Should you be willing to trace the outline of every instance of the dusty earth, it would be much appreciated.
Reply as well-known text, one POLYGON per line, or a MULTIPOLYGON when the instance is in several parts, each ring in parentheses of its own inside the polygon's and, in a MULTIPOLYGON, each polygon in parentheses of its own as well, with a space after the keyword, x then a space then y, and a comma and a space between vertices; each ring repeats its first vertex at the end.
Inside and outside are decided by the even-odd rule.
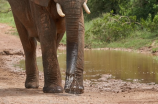
MULTIPOLYGON (((17 67, 13 66, 20 61, 22 59, 24 59, 24 56, 22 48, 20 41, 20 39, 16 36, 11 35, 13 31, 13 29, 7 25, 5 24, 0 24, 0 104, 81 104, 79 103, 86 104, 158 104, 158 85, 154 83, 143 84, 136 81, 137 82, 125 82, 121 80, 116 80, 112 78, 111 79, 111 75, 102 75, 102 77, 96 81, 92 82, 88 80, 84 81, 85 91, 85 93, 80 95, 61 93, 63 94, 47 94, 42 92, 43 84, 43 74, 41 71, 40 76, 40 87, 37 89, 25 89, 24 85, 25 77, 25 71, 22 70, 17 67)), ((146 53, 150 53, 150 49, 147 49, 143 50, 139 50, 138 52, 146 53)), ((37 50, 38 56, 42 55, 41 54, 39 46, 37 50)), ((59 48, 63 49, 63 46, 59 48)), ((125 50, 128 51, 132 51, 130 50, 125 50)), ((63 84, 64 86, 64 82, 63 80, 63 84)), ((123 50, 125 49, 120 49, 123 50)))

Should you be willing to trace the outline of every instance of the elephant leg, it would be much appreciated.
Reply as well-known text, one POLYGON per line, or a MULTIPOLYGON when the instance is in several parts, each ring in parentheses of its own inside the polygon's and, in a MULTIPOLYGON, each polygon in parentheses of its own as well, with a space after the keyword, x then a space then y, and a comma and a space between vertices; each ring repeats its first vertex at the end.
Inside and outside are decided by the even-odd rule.
POLYGON ((38 88, 39 86, 39 72, 37 67, 36 58, 36 46, 37 44, 35 38, 31 37, 30 38, 27 30, 24 25, 20 22, 18 18, 14 15, 14 17, 16 25, 20 38, 20 39, 22 43, 25 55, 25 62, 26 72, 26 76, 25 87, 28 88, 38 88))
POLYGON ((48 93, 62 93, 63 91, 62 85, 61 74, 59 68, 59 66, 57 56, 57 37, 56 26, 54 21, 51 17, 46 9, 47 8, 42 7, 38 5, 34 4, 35 5, 31 5, 31 7, 33 11, 34 18, 36 18, 36 24, 38 32, 38 33, 40 40, 42 52, 42 56, 44 72, 44 85, 43 92, 48 93))
POLYGON ((51 34, 50 34, 47 36, 41 36, 41 42, 42 56, 43 62, 44 72, 44 76, 45 82, 43 90, 46 93, 62 93, 63 91, 62 85, 61 74, 59 68, 59 66, 57 56, 57 40, 55 40, 57 35, 56 36, 55 34, 56 33, 51 30, 49 30, 51 34), (54 35, 52 36, 51 37, 52 32, 54 35), (50 38, 52 39, 47 39, 50 38))

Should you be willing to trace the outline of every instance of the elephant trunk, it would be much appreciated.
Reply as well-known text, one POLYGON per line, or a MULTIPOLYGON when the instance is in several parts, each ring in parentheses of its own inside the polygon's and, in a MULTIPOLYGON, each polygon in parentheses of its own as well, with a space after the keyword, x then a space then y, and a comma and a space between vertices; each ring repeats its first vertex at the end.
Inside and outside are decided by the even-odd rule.
MULTIPOLYGON (((73 7, 72 12, 71 12, 66 13, 66 26, 67 42, 67 75, 72 75, 77 74, 82 75, 83 71, 84 55, 84 26, 83 17, 83 13, 81 8, 75 9, 73 7), (78 12, 73 12, 74 11, 80 11, 78 12)), ((70 8, 69 10, 71 10, 70 8)))

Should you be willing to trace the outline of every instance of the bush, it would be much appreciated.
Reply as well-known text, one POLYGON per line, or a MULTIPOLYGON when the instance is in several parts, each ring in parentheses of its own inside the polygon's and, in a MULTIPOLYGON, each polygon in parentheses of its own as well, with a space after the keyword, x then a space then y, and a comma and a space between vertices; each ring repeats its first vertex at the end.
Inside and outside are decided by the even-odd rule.
POLYGON ((146 20, 145 20, 141 18, 141 20, 140 21, 143 26, 144 30, 151 32, 157 32, 158 26, 158 14, 155 15, 153 19, 152 18, 151 14, 149 14, 146 20))
POLYGON ((125 16, 115 15, 111 15, 111 13, 106 13, 108 14, 103 14, 103 17, 94 19, 93 21, 92 19, 92 24, 90 28, 86 31, 85 35, 86 45, 87 47, 91 47, 92 45, 94 46, 100 44, 100 45, 103 44, 109 43, 115 41, 126 38, 126 37, 130 36, 131 33, 135 30, 139 28, 140 26, 135 23, 137 23, 136 21, 136 17, 134 16, 129 17, 125 16))

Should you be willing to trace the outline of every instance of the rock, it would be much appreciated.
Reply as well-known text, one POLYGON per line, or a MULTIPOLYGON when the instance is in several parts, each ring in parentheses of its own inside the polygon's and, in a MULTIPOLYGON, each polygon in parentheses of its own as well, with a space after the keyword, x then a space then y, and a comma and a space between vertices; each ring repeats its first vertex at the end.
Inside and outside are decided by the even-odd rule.
POLYGON ((7 55, 14 55, 9 52, 11 51, 2 51, 7 55))
POLYGON ((5 55, 5 53, 4 52, 0 52, 0 55, 5 55))
POLYGON ((10 50, 5 50, 2 52, 0 52, 0 55, 23 55, 25 54, 21 51, 17 51, 13 52, 10 50))

